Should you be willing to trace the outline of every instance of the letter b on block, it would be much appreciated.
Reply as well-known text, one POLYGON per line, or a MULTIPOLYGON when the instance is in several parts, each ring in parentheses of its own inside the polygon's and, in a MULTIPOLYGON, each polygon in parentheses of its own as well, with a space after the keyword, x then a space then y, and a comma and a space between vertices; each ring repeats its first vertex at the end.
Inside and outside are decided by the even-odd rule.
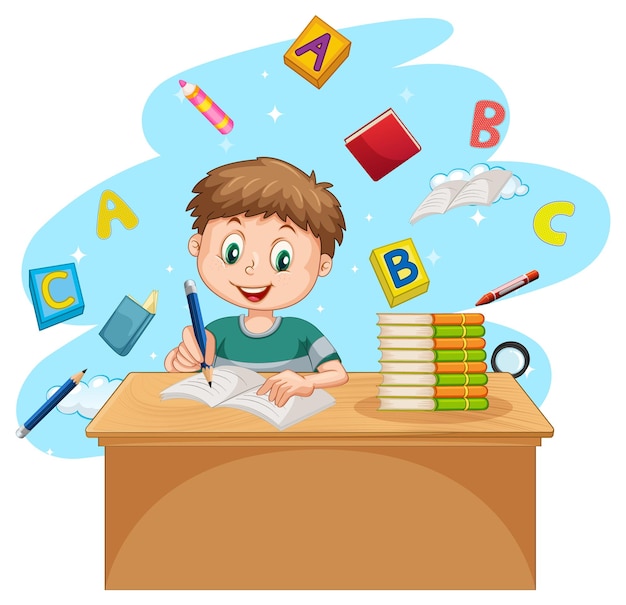
POLYGON ((494 101, 482 100, 476 103, 470 140, 470 146, 480 148, 489 148, 497 145, 500 139, 500 132, 494 127, 499 125, 504 121, 506 114, 505 109, 498 103, 494 101), (482 141, 480 139, 481 132, 487 132, 488 138, 482 141), (493 115, 487 117, 487 110, 493 111, 493 115))
POLYGON ((395 306, 426 292, 430 282, 413 242, 410 238, 372 250, 370 257, 370 261, 387 300, 391 307, 395 306))
POLYGON ((413 282, 419 275, 419 271, 416 265, 409 260, 409 253, 404 249, 394 249, 384 254, 383 257, 386 267, 392 279, 395 288, 399 289, 413 282))

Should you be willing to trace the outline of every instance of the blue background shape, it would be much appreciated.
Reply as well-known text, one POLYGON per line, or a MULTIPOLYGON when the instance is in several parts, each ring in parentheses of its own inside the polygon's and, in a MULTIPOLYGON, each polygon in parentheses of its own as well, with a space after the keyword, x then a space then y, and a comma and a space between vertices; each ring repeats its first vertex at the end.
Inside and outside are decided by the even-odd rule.
MULTIPOLYGON (((377 371, 378 363, 376 313, 390 310, 368 260, 371 249, 409 237, 413 239, 431 280, 428 292, 392 310, 404 312, 440 312, 469 310, 483 293, 531 269, 539 270, 541 279, 508 296, 513 297, 564 280, 586 267, 603 249, 610 223, 607 204, 599 189, 573 174, 539 165, 509 161, 488 162, 496 148, 469 147, 474 105, 485 98, 505 107, 507 118, 498 128, 501 143, 508 129, 509 109, 504 93, 493 80, 477 71, 451 65, 400 65, 443 43, 453 32, 449 22, 431 19, 413 19, 342 29, 341 33, 352 42, 350 56, 319 91, 282 63, 289 40, 208 63, 167 78, 148 98, 143 115, 144 136, 160 156, 114 176, 81 195, 47 223, 32 240, 23 259, 24 289, 29 268, 69 261, 78 244, 84 255, 77 267, 85 301, 84 314, 67 322, 95 327, 34 367, 22 388, 17 403, 17 420, 22 421, 44 401, 46 391, 85 366, 94 374, 122 379, 130 371, 160 371, 167 352, 179 342, 181 329, 190 322, 183 289, 184 280, 198 277, 193 258, 186 252, 192 221, 185 211, 194 184, 212 168, 225 163, 260 156, 280 157, 334 185, 332 190, 342 204, 347 226, 345 242, 337 251, 331 276, 321 279, 307 298, 287 312, 316 324, 336 346, 348 371, 377 371), (485 207, 464 207, 409 225, 409 217, 428 192, 431 176, 480 164, 509 169, 529 188, 528 193, 485 207), (422 145, 421 152, 376 183, 371 180, 343 145, 344 138, 390 106, 422 145), (160 292, 156 316, 129 355, 121 359, 102 342, 97 333, 125 294, 143 301, 153 288, 160 292), (179 78, 199 84, 235 121, 235 129, 224 138, 180 95, 179 78), (566 199, 575 205, 574 215, 554 224, 567 232, 567 243, 560 248, 541 241, 533 231, 533 214, 547 202, 566 199), (129 231, 115 221, 110 239, 96 237, 97 204, 104 188, 116 192, 140 219, 137 227, 129 231), (471 218, 478 208, 484 219, 478 223, 471 218), (282 114, 275 120, 269 114, 275 107, 282 114), (271 75, 262 78, 260 65, 271 75)), ((101 454, 101 448, 83 434, 88 418, 54 412, 27 437, 41 451, 53 450, 55 456, 74 458, 101 454)), ((518 340, 530 350, 532 371, 519 381, 538 406, 544 399, 550 385, 550 364, 539 344, 509 328, 488 323, 486 337, 489 350, 504 340, 518 340)), ((240 312, 199 286, 204 320, 240 312)))

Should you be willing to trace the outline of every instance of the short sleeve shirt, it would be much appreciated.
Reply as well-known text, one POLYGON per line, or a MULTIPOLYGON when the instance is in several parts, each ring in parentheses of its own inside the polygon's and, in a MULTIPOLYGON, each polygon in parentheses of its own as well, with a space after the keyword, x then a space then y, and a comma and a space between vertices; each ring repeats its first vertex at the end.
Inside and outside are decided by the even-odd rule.
POLYGON ((331 360, 340 360, 338 353, 325 336, 312 324, 302 319, 290 317, 276 317, 273 326, 264 333, 252 333, 245 327, 244 316, 220 318, 205 326, 216 338, 216 366, 227 364, 250 368, 258 372, 279 372, 287 369, 298 372, 314 372, 322 364, 331 360))

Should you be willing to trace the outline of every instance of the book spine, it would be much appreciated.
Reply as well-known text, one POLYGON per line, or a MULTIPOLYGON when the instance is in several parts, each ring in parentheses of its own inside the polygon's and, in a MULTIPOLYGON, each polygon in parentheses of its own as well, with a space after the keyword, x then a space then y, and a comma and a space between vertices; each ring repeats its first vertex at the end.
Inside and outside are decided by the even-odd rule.
POLYGON ((488 378, 486 374, 446 374, 402 372, 388 372, 382 374, 382 381, 380 386, 386 387, 395 385, 400 386, 420 385, 423 386, 452 386, 461 388, 464 386, 481 386, 487 384, 488 378))
POLYGON ((435 384, 442 386, 482 386, 487 384, 488 378, 485 373, 478 373, 474 374, 437 374, 435 384))
POLYGON ((460 361, 458 362, 450 361, 448 362, 435 362, 434 367, 434 372, 438 374, 450 373, 453 374, 457 373, 460 374, 479 374, 487 372, 487 363, 480 361, 460 361))
POLYGON ((447 362, 407 361, 385 361, 381 359, 380 364, 380 372, 385 373, 442 374, 482 374, 487 372, 487 365, 485 362, 451 361, 447 362))
POLYGON ((484 336, 485 332, 484 326, 476 325, 468 325, 456 326, 442 325, 433 327, 433 337, 454 337, 467 338, 480 337, 484 336))
POLYGON ((470 313, 466 314, 458 313, 413 314, 409 313, 377 313, 378 324, 403 325, 423 325, 440 326, 447 325, 451 326, 474 325, 482 325, 484 322, 484 315, 479 313, 470 313))
POLYGON ((464 350, 448 350, 442 349, 433 351, 434 358, 433 360, 437 362, 483 362, 486 358, 486 352, 484 349, 464 350))
POLYGON ((481 338, 433 338, 433 349, 482 349, 485 347, 486 343, 485 339, 481 338))
POLYGON ((383 411, 454 411, 483 410, 488 409, 489 405, 488 399, 483 397, 479 398, 426 398, 396 397, 379 397, 379 405, 378 410, 383 411))
POLYGON ((392 396, 422 398, 420 397, 445 398, 453 398, 457 397, 464 398, 486 397, 487 393, 487 386, 437 386, 401 385, 380 385, 378 388, 378 394, 382 396, 393 397, 392 396))
POLYGON ((483 410, 488 408, 488 399, 485 397, 473 397, 465 398, 462 397, 458 398, 435 398, 435 409, 440 411, 465 410, 483 410))
POLYGON ((486 396, 488 392, 487 387, 482 385, 473 386, 471 385, 466 385, 462 386, 435 386, 433 396, 436 398, 454 398, 458 397, 463 398, 481 398, 486 396))
POLYGON ((409 337, 379 337, 379 341, 380 349, 390 348, 395 349, 415 349, 440 350, 444 349, 451 350, 464 350, 483 349, 486 345, 484 338, 423 338, 417 337, 413 338, 409 337))
POLYGON ((483 324, 484 320, 484 315, 479 313, 457 314, 436 313, 432 315, 433 319, 432 321, 433 325, 476 325, 483 324))

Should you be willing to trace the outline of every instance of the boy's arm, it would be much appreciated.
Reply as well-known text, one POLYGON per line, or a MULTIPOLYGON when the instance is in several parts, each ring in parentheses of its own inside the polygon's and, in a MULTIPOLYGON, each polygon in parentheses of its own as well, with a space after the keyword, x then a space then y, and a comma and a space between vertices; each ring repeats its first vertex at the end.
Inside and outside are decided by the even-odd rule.
POLYGON ((348 375, 340 361, 336 359, 323 363, 317 368, 317 372, 303 376, 290 370, 283 371, 268 378, 256 393, 260 395, 267 393, 269 399, 279 407, 283 406, 289 398, 295 395, 308 396, 312 394, 315 388, 325 388, 343 385, 348 381, 348 375))
POLYGON ((209 364, 213 363, 215 356, 216 343, 214 335, 209 331, 205 329, 206 337, 206 350, 203 356, 194 334, 193 326, 187 326, 183 329, 182 336, 182 342, 168 353, 164 362, 165 369, 169 372, 194 372, 200 369, 202 361, 206 360, 209 364))

